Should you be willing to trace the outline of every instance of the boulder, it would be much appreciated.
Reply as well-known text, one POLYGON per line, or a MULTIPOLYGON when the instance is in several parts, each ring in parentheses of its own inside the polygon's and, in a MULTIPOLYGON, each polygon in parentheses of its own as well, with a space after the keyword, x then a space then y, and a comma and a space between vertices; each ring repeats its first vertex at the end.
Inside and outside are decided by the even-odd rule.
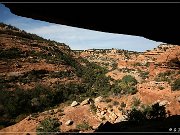
POLYGON ((123 116, 118 117, 115 121, 114 123, 118 123, 124 121, 126 121, 127 116, 125 115, 121 115, 123 116))
POLYGON ((99 129, 97 128, 103 125, 102 121, 101 123, 100 123, 96 125, 92 126, 92 129, 97 130, 95 129, 99 129))
POLYGON ((101 115, 104 115, 106 113, 103 111, 101 111, 101 115))
POLYGON ((90 98, 89 98, 87 99, 86 99, 83 101, 81 103, 82 107, 84 105, 86 105, 90 103, 90 98))
POLYGON ((96 112, 99 113, 101 112, 98 108, 96 112))
POLYGON ((177 99, 177 100, 180 104, 180 95, 177 99))
POLYGON ((53 113, 57 113, 59 110, 57 109, 52 110, 55 112, 53 113))
POLYGON ((25 73, 21 72, 9 72, 8 75, 8 77, 12 76, 19 77, 17 76, 21 76, 25 73))
POLYGON ((73 124, 73 121, 72 120, 68 120, 65 124, 67 126, 69 126, 73 124))
POLYGON ((31 118, 29 115, 27 118, 28 121, 32 119, 31 118))
POLYGON ((102 110, 106 112, 107 112, 107 107, 103 107, 102 110))
POLYGON ((152 105, 156 104, 160 102, 160 100, 158 100, 154 102, 153 101, 152 105))
POLYGON ((79 103, 77 101, 73 101, 71 105, 71 107, 74 107, 78 105, 79 103))
POLYGON ((54 114, 54 110, 49 110, 49 114, 52 115, 54 114))
POLYGON ((100 96, 96 98, 95 99, 94 101, 97 102, 95 103, 101 102, 103 98, 100 96))
POLYGON ((107 111, 108 113, 112 113, 113 109, 112 108, 108 108, 107 111))
POLYGON ((102 116, 101 113, 96 113, 96 115, 100 118, 104 117, 102 116))
POLYGON ((109 115, 109 118, 113 121, 115 121, 117 119, 117 115, 113 112, 109 115))
POLYGON ((162 100, 164 101, 159 102, 159 106, 164 106, 168 104, 169 102, 166 100, 162 100))
POLYGON ((45 111, 41 114, 48 115, 49 113, 49 111, 45 111))

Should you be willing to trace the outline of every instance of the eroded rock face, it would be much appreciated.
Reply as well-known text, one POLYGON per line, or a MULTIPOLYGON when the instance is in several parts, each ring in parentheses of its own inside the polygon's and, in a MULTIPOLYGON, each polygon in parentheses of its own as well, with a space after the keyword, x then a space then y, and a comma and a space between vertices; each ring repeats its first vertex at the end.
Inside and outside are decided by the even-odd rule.
POLYGON ((73 124, 73 121, 72 120, 68 120, 65 124, 67 126, 69 126, 73 124))
POLYGON ((78 105, 79 103, 77 101, 73 101, 71 105, 71 107, 74 107, 78 105))

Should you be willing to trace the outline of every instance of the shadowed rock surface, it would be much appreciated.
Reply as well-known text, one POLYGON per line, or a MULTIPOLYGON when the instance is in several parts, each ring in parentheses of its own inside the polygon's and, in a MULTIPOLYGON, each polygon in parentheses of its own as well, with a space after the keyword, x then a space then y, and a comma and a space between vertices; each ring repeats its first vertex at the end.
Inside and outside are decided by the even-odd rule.
POLYGON ((162 120, 151 120, 145 121, 141 123, 126 121, 124 121, 119 123, 111 124, 110 122, 106 122, 105 124, 100 126, 95 132, 169 132, 169 128, 177 128, 178 131, 178 124, 180 120, 180 116, 178 115, 173 115, 175 116, 171 116, 162 120))
POLYGON ((135 3, 137 4, 129 3, 101 3, 97 4, 91 3, 68 3, 66 0, 66 3, 48 3, 50 4, 42 3, 38 4, 32 3, 27 3, 29 4, 23 3, 20 4, 16 3, 7 3, 5 4, 11 11, 13 13, 20 16, 36 19, 49 22, 54 23, 72 26, 82 28, 100 31, 107 32, 123 34, 134 35, 141 36, 152 40, 175 44, 180 44, 180 40, 178 36, 180 32, 179 26, 180 22, 177 16, 180 11, 180 4, 174 3, 169 4, 167 3, 160 4, 144 3, 135 3))

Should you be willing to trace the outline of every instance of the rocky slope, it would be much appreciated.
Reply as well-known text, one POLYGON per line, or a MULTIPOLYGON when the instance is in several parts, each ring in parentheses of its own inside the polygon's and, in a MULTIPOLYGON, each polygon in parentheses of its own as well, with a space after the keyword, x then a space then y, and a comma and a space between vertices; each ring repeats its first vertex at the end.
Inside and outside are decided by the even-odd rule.
POLYGON ((14 124, 21 120, 31 113, 35 113, 43 110, 57 105, 63 102, 70 101, 74 99, 81 100, 88 96, 93 96, 92 87, 99 90, 95 93, 97 94, 103 92, 104 87, 110 86, 106 76, 104 74, 104 69, 94 64, 92 64, 80 57, 75 54, 68 46, 63 43, 57 43, 57 42, 44 39, 34 34, 30 34, 16 28, 10 25, 0 24, 0 90, 1 88, 0 95, 0 128, 10 125, 14 124), (100 85, 92 86, 95 84, 99 84, 99 79, 104 80, 108 84, 105 86, 100 85))
MULTIPOLYGON (((108 50, 87 50, 80 52, 79 50, 79 55, 85 58, 89 61, 94 62, 102 66, 107 67, 108 71, 106 75, 112 77, 112 83, 115 83, 123 78, 124 76, 129 75, 135 77, 138 82, 137 87, 138 92, 134 96, 138 99, 144 104, 152 104, 156 102, 162 102, 166 105, 166 109, 173 115, 179 115, 180 113, 179 103, 178 99, 180 95, 179 91, 180 87, 176 90, 173 89, 173 84, 174 86, 176 81, 178 86, 180 86, 180 82, 178 81, 180 77, 180 47, 179 45, 162 44, 152 50, 148 50, 145 52, 137 53, 139 52, 130 52, 123 50, 118 50, 114 49, 108 50), (112 61, 115 61, 114 66, 111 65, 112 61), (104 62, 108 63, 103 65, 104 62)), ((125 96, 128 100, 125 101, 126 104, 129 100, 131 103, 130 97, 125 96)), ((126 106, 132 107, 130 103, 126 106)), ((118 85, 123 88, 121 83, 118 85)), ((117 99, 123 99, 122 97, 117 99)))

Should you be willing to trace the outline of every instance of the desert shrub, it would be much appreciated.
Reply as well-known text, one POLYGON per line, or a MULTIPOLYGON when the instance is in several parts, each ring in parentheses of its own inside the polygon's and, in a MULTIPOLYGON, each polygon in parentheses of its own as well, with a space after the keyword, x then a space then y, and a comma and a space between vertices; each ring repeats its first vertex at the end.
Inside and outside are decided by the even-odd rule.
POLYGON ((149 67, 150 63, 149 62, 145 62, 147 63, 143 66, 149 67))
POLYGON ((123 102, 121 102, 120 106, 121 108, 125 108, 126 106, 127 105, 123 102))
POLYGON ((88 124, 90 123, 84 122, 82 123, 77 125, 76 128, 79 130, 91 130, 93 128, 88 124))
POLYGON ((112 99, 108 98, 104 100, 107 104, 108 103, 112 101, 112 99))
POLYGON ((132 86, 133 87, 129 87, 131 88, 127 89, 125 93, 133 95, 137 93, 138 89, 137 91, 137 88, 132 86))
MULTIPOLYGON (((47 132, 54 132, 54 134, 60 132, 60 127, 59 129, 60 123, 58 119, 48 118, 47 118, 42 121, 40 123, 37 127, 36 129, 37 135, 43 135, 47 134, 47 132)), ((51 134, 53 133, 49 133, 51 134)))
POLYGON ((178 90, 180 90, 180 78, 177 79, 173 82, 171 86, 173 91, 178 90))
POLYGON ((165 89, 165 88, 161 86, 157 87, 161 90, 165 89))
POLYGON ((147 71, 148 72, 142 71, 140 71, 140 75, 142 79, 145 79, 149 77, 149 72, 147 71))
POLYGON ((137 84, 137 80, 132 76, 131 75, 127 75, 123 77, 122 80, 123 81, 128 84, 132 85, 136 85, 137 84))
POLYGON ((160 81, 165 81, 169 83, 171 82, 171 78, 170 77, 172 73, 170 72, 172 71, 168 71, 166 72, 160 73, 156 76, 155 81, 162 82, 160 81))
POLYGON ((133 106, 137 107, 138 106, 140 105, 141 101, 141 100, 137 98, 133 98, 133 106))
POLYGON ((118 63, 113 63, 112 66, 112 70, 113 70, 117 69, 118 63))
POLYGON ((141 66, 143 65, 139 62, 137 62, 133 65, 136 66, 141 66))
POLYGON ((61 71, 57 72, 52 72, 50 75, 50 77, 55 78, 61 78, 68 77, 72 77, 73 75, 71 71, 66 72, 64 71, 61 71))
POLYGON ((119 105, 119 102, 115 101, 113 103, 114 106, 119 105))
POLYGON ((119 95, 120 94, 122 90, 117 81, 114 82, 116 83, 112 85, 111 90, 112 91, 114 95, 119 95))
POLYGON ((108 104, 108 108, 112 108, 113 106, 110 104, 108 104))
POLYGON ((101 118, 102 122, 103 121, 107 119, 104 117, 101 118))

